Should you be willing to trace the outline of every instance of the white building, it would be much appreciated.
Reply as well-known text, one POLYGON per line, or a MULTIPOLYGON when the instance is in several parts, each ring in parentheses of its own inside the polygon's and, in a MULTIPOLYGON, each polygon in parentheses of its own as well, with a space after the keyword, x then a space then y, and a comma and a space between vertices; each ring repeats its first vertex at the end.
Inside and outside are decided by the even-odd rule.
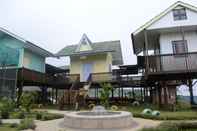
POLYGON ((171 104, 175 103, 176 93, 176 86, 183 84, 187 84, 189 87, 191 99, 191 104, 194 104, 192 86, 192 79, 197 79, 197 7, 178 1, 149 21, 134 32, 132 34, 132 39, 134 52, 138 57, 138 64, 139 68, 143 69, 145 77, 147 81, 147 85, 149 86, 152 98, 154 103, 167 104, 171 104))
POLYGON ((133 45, 135 54, 138 55, 142 52, 146 55, 152 55, 146 59, 148 59, 148 63, 147 67, 149 68, 149 72, 153 73, 154 72, 160 72, 167 71, 169 72, 174 71, 197 70, 197 59, 196 61, 197 55, 197 8, 191 5, 179 1, 174 4, 142 26, 133 33, 132 34, 133 45))

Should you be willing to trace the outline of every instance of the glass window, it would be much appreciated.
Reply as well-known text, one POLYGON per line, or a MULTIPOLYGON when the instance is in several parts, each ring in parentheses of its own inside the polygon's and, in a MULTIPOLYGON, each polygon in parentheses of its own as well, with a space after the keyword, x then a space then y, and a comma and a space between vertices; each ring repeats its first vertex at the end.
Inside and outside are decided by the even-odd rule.
POLYGON ((186 10, 185 8, 180 8, 182 9, 174 9, 173 12, 173 16, 175 21, 178 20, 186 20, 187 19, 186 10))
POLYGON ((187 41, 185 40, 181 40, 177 41, 172 41, 173 51, 174 55, 175 54, 187 53, 188 51, 187 45, 187 41))

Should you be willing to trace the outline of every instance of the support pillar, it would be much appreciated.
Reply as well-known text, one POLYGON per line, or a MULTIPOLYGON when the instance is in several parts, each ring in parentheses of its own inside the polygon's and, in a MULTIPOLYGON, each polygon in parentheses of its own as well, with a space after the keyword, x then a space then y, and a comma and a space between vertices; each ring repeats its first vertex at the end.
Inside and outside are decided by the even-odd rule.
POLYGON ((192 79, 188 80, 188 83, 190 95, 190 101, 191 105, 194 105, 195 104, 194 99, 193 93, 192 80, 190 80, 192 79))
POLYGON ((58 104, 58 88, 56 88, 56 104, 58 104))
POLYGON ((18 87, 18 91, 17 96, 18 94, 17 99, 17 105, 19 105, 20 99, 21 95, 22 97, 23 89, 23 83, 21 83, 23 82, 19 83, 18 87))

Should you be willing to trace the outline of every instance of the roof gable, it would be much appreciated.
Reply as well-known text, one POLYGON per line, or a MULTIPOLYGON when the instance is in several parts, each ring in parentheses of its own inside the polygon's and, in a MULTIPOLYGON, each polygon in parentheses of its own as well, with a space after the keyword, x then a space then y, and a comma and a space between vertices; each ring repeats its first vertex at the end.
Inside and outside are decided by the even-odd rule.
POLYGON ((36 45, 31 42, 24 39, 19 36, 16 35, 5 29, 0 27, 0 32, 1 32, 8 35, 9 36, 15 39, 24 43, 24 48, 28 49, 33 52, 45 57, 54 57, 54 54, 36 45))
POLYGON ((138 34, 139 32, 143 31, 143 30, 148 28, 156 22, 158 21, 166 15, 171 11, 174 9, 179 8, 177 7, 182 7, 187 8, 193 11, 197 12, 197 7, 191 5, 180 1, 179 1, 175 3, 165 10, 158 15, 156 16, 152 19, 139 28, 135 31, 133 33, 134 36, 138 34))
POLYGON ((91 45, 92 43, 89 38, 88 38, 86 34, 83 34, 83 35, 79 43, 77 49, 76 47, 76 52, 80 52, 93 50, 92 49, 91 45))

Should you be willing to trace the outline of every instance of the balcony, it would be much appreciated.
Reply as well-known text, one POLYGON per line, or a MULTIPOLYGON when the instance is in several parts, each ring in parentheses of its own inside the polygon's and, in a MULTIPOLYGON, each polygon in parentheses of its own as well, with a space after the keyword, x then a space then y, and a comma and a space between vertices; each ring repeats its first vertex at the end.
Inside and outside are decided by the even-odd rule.
POLYGON ((90 76, 89 80, 93 82, 99 82, 97 83, 102 82, 112 82, 117 80, 116 75, 113 75, 112 72, 105 72, 101 73, 94 73, 90 74, 90 76))
POLYGON ((156 55, 148 56, 147 60, 148 60, 146 68, 147 72, 148 75, 159 74, 177 74, 192 73, 197 72, 197 52, 191 52, 193 53, 175 54, 170 54, 156 55))
POLYGON ((79 79, 79 74, 66 74, 62 73, 53 75, 39 72, 31 70, 24 68, 22 68, 18 70, 18 81, 22 81, 25 83, 23 84, 30 85, 48 85, 55 86, 62 85, 66 85, 75 81, 79 79))

